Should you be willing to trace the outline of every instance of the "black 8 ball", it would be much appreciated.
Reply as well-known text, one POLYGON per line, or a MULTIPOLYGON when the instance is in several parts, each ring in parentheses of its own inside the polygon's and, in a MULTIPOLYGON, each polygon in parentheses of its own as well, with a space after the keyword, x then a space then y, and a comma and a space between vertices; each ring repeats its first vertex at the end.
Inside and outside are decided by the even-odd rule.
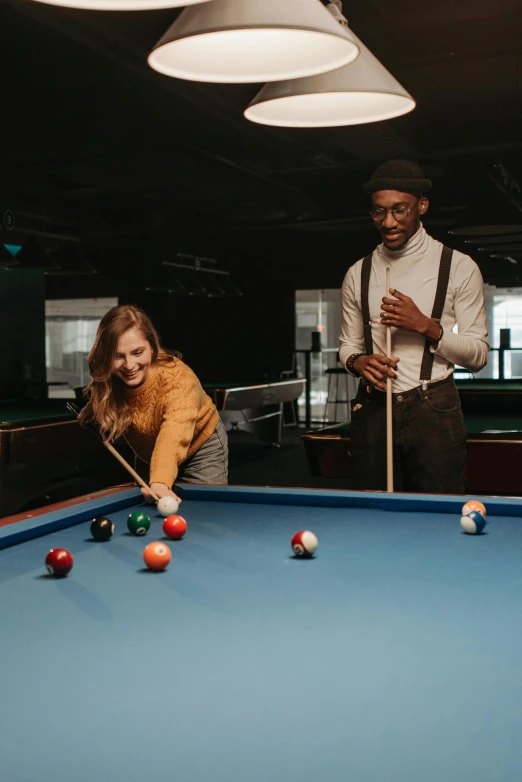
POLYGON ((108 541, 113 535, 115 528, 114 524, 106 517, 97 517, 92 521, 90 529, 92 537, 97 541, 108 541))

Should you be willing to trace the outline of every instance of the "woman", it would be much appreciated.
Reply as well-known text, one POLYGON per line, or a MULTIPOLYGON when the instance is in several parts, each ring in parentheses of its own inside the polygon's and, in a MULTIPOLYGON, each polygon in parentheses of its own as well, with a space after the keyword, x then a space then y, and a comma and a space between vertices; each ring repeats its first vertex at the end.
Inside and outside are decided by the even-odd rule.
MULTIPOLYGON (((95 342, 88 359, 91 382, 85 391, 90 400, 80 416, 80 421, 96 420, 103 438, 112 441, 124 435, 137 457, 150 464, 149 488, 159 497, 173 496, 180 500, 171 488, 176 479, 191 483, 226 484, 228 475, 228 451, 227 436, 214 404, 205 392, 193 371, 181 360, 180 355, 161 348, 158 335, 146 314, 135 306, 116 306, 105 314, 99 325, 95 342)), ((143 489, 144 498, 152 503, 152 494, 143 489)))

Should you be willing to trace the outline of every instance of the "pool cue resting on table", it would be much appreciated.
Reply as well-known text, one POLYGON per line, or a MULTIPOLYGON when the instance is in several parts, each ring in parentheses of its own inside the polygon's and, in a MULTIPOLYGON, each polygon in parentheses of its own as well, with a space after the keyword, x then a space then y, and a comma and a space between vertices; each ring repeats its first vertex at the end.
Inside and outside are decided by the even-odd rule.
MULTIPOLYGON (((386 419, 387 474, 387 491, 392 493, 394 489, 393 472, 393 433, 392 410, 392 378, 388 372, 386 390, 387 396, 386 419)), ((391 326, 387 324, 386 331, 386 354, 388 358, 392 358, 391 335, 391 326)), ((390 267, 386 267, 386 289, 385 296, 390 295, 390 267)))
MULTIPOLYGON (((114 446, 103 438, 92 422, 86 422, 84 426, 95 434, 105 447, 120 463, 140 486, 149 492, 156 503, 158 502, 159 498, 151 489, 148 485, 114 447, 114 446)), ((66 406, 68 410, 74 413, 78 419, 80 411, 74 404, 68 402, 66 406)))

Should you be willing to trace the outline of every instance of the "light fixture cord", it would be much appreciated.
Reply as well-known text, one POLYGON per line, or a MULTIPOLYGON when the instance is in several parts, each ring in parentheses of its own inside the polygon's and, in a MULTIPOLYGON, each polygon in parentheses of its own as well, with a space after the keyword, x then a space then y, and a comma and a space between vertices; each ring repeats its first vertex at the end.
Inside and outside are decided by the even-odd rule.
POLYGON ((348 19, 344 16, 343 11, 343 7, 342 0, 327 0, 324 3, 327 9, 338 22, 344 27, 348 27, 348 19))

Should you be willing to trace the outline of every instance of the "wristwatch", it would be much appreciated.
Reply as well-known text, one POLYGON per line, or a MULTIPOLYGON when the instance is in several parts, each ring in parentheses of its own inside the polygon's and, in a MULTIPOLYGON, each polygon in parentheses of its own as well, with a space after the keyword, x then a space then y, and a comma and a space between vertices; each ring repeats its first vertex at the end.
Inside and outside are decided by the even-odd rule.
POLYGON ((367 355, 364 353, 353 353, 348 359, 346 363, 346 369, 352 376, 357 377, 361 377, 360 373, 354 368, 354 364, 357 359, 362 356, 367 355))
POLYGON ((440 323, 438 323, 439 329, 440 329, 438 337, 435 342, 432 343, 432 346, 436 349, 438 346, 443 336, 444 332, 443 328, 440 323))

